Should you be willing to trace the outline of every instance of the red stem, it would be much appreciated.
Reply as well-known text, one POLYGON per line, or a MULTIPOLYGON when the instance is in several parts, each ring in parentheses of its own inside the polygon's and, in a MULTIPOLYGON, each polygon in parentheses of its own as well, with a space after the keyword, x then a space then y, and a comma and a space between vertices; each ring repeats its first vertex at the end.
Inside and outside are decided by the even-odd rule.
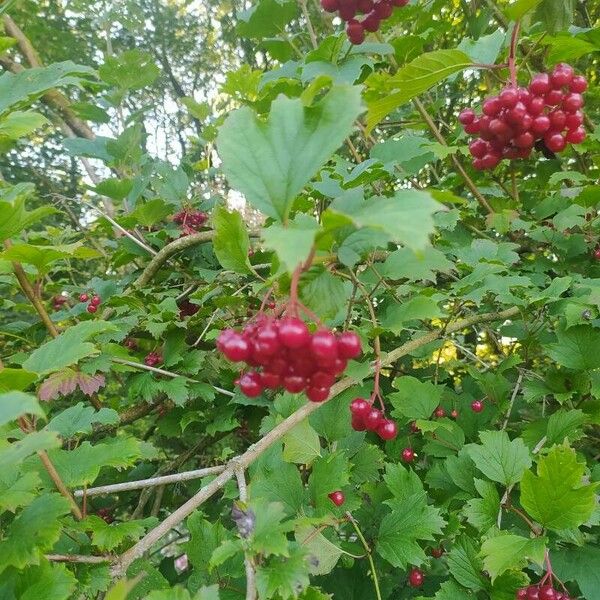
POLYGON ((517 74, 516 59, 517 47, 520 29, 520 20, 517 20, 514 27, 511 38, 510 51, 508 60, 511 84, 515 87, 517 87, 517 74))

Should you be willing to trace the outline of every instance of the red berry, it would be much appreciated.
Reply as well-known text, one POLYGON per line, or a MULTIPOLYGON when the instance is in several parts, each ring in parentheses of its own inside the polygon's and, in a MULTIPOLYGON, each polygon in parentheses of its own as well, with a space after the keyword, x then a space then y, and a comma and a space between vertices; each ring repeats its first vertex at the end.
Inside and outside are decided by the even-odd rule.
POLYGON ((527 589, 525 588, 521 588, 516 591, 515 595, 515 599, 518 600, 526 600, 527 596, 527 589))
POLYGON ((338 355, 338 345, 336 337, 330 330, 323 329, 316 332, 311 339, 311 350, 314 356, 320 359, 331 361, 335 360, 338 355))
POLYGON ((321 5, 323 9, 327 12, 333 13, 337 11, 339 7, 339 3, 338 0, 321 0, 321 5))
POLYGON ((580 127, 576 129, 568 132, 567 131, 566 140, 568 143, 577 144, 582 143, 586 138, 586 132, 584 128, 580 127))
POLYGON ((239 381, 239 386, 243 394, 251 398, 259 396, 263 390, 263 384, 262 386, 260 375, 253 371, 251 371, 242 375, 239 381))
POLYGON ((599 261, 600 261, 600 248, 597 248, 594 252, 594 258, 599 261))
POLYGON ((411 433, 420 433, 421 431, 419 427, 417 425, 415 421, 412 421, 410 424, 410 429, 411 433))
POLYGON ((529 131, 520 135, 514 139, 514 143, 517 148, 531 148, 534 144, 535 140, 534 136, 529 131))
POLYGON ((368 414, 371 409, 371 405, 366 399, 360 398, 355 398, 350 405, 350 411, 354 417, 364 418, 368 414))
POLYGON ((284 389, 290 393, 299 393, 305 389, 307 382, 305 378, 299 375, 295 375, 286 375, 283 379, 283 385, 284 389))
POLYGON ((567 129, 571 130, 576 129, 582 125, 584 121, 584 117, 582 111, 575 111, 577 112, 567 114, 566 119, 566 125, 567 129))
POLYGON ((405 448, 402 452, 402 453, 401 457, 404 462, 408 463, 412 463, 414 460, 416 455, 412 448, 405 448))
POLYGON ((357 5, 357 9, 359 13, 365 14, 369 13, 373 8, 374 5, 373 0, 358 0, 357 5))
POLYGON ((562 102, 564 97, 564 93, 560 90, 555 89, 547 93, 545 97, 546 104, 551 106, 558 105, 562 102))
POLYGON ((450 414, 452 418, 457 419, 459 416, 459 412, 455 409, 453 409, 450 414))
POLYGON ((280 348, 280 342, 278 332, 275 326, 271 324, 266 324, 258 330, 256 337, 257 346, 262 354, 272 355, 278 352, 280 348))
POLYGON ((358 431, 364 431, 366 430, 366 426, 362 417, 353 414, 351 420, 351 425, 353 430, 358 431))
POLYGON ((378 17, 382 20, 389 18, 392 14, 393 8, 392 4, 386 0, 379 0, 374 6, 373 10, 378 17))
MULTIPOLYGON (((365 39, 365 31, 362 24, 356 21, 349 21, 346 27, 346 31, 348 38, 351 43, 355 45, 359 45, 363 43, 365 39)), ((341 17, 341 10, 340 15, 341 17)))
POLYGON ((482 105, 482 110, 483 114, 491 117, 495 117, 499 113, 502 108, 502 104, 498 97, 494 96, 485 100, 482 105))
POLYGON ((527 588, 527 599, 530 600, 538 600, 539 596, 539 591, 537 586, 533 585, 532 585, 527 588))
POLYGON ((531 130, 536 134, 542 134, 549 130, 551 126, 551 122, 548 116, 544 115, 538 115, 533 121, 531 126, 531 130))
POLYGON ((579 94, 583 93, 587 90, 588 84, 587 79, 583 76, 574 76, 569 86, 569 90, 574 93, 579 93, 579 94))
POLYGON ((440 546, 439 548, 433 548, 431 551, 431 555, 435 558, 439 559, 444 553, 444 548, 440 546))
POLYGON ((375 12, 370 12, 362 22, 362 25, 365 31, 371 32, 375 32, 379 29, 381 21, 375 12))
POLYGON ((560 110, 554 110, 549 114, 549 118, 551 123, 551 129, 556 131, 560 131, 565 128, 566 120, 566 115, 564 111, 560 110))
POLYGON ((397 425, 394 420, 388 419, 382 419, 376 429, 377 433, 382 440, 390 441, 396 438, 398 431, 397 425))
POLYGON ((481 413, 484 409, 484 404, 481 400, 476 400, 471 403, 471 408, 473 412, 477 413, 481 413))
POLYGON ((378 409, 371 407, 367 413, 363 417, 363 419, 366 429, 371 431, 375 431, 381 422, 383 417, 382 412, 378 409))
POLYGON ((88 294, 87 293, 83 293, 79 295, 79 301, 82 302, 87 302, 89 298, 88 294))
POLYGON ((529 88, 530 92, 536 96, 544 95, 549 92, 551 88, 551 84, 549 75, 545 73, 541 73, 534 76, 530 83, 529 88))
POLYGON ((222 352, 231 362, 239 362, 246 361, 250 354, 250 347, 248 342, 241 334, 234 332, 233 334, 229 334, 222 343, 222 352))
POLYGON ((508 109, 512 108, 517 104, 518 100, 518 91, 513 87, 507 87, 501 91, 498 97, 500 102, 501 106, 508 109))
POLYGON ((281 384, 281 380, 280 376, 274 373, 266 371, 263 371, 261 374, 260 379, 262 386, 267 389, 272 389, 274 390, 279 388, 281 384))
POLYGON ((294 317, 289 317, 281 320, 279 326, 279 339, 283 345, 289 348, 296 349, 308 344, 310 340, 310 334, 305 323, 299 319, 294 317))
POLYGON ((333 385, 335 381, 335 377, 330 373, 322 371, 318 371, 311 375, 310 382, 311 387, 325 387, 329 388, 333 385))
POLYGON ((446 412, 444 408, 440 406, 434 411, 434 416, 438 418, 442 418, 446 416, 446 412))
POLYGON ((567 143, 565 137, 560 133, 550 133, 550 135, 545 136, 544 141, 548 149, 553 152, 560 152, 565 149, 567 143))
POLYGON ((565 111, 569 113, 573 113, 583 107, 584 103, 583 96, 577 93, 569 93, 563 100, 562 106, 565 111))
POLYGON ((544 585, 539 588, 538 596, 539 600, 556 600, 556 594, 554 588, 550 585, 544 585))
POLYGON ((356 15, 357 11, 357 4, 356 0, 342 0, 340 4, 338 11, 340 18, 344 21, 349 21, 353 20, 356 15))
POLYGON ((481 129, 480 120, 479 118, 476 118, 473 122, 464 126, 464 131, 469 134, 475 134, 479 133, 481 129))
POLYGON ((101 303, 101 298, 97 295, 95 295, 91 298, 90 303, 95 306, 99 306, 101 303))
POLYGON ((360 355, 362 351, 361 341, 358 335, 353 332, 347 331, 340 334, 337 339, 337 349, 340 356, 346 359, 353 359, 360 355))
POLYGON ((417 588, 422 586, 424 579, 424 572, 419 569, 415 567, 411 569, 409 573, 408 582, 411 587, 417 588))
POLYGON ((335 505, 339 507, 343 505, 345 501, 345 497, 342 491, 334 491, 327 495, 330 499, 335 505))
POLYGON ((466 125, 470 124, 471 123, 475 120, 476 116, 475 112, 471 109, 464 109, 459 115, 458 119, 461 124, 466 125))
POLYGON ((87 312, 92 313, 96 313, 98 309, 98 308, 96 305, 90 304, 87 307, 87 312))
POLYGON ((545 97, 535 97, 531 99, 528 108, 529 114, 534 116, 539 115, 542 113, 545 107, 545 97))
POLYGON ((306 391, 306 395, 310 401, 318 403, 323 402, 328 398, 330 391, 330 387, 308 387, 306 391))
POLYGON ((551 75, 551 82, 554 87, 559 88, 564 86, 569 85, 573 78, 574 74, 574 69, 569 65, 562 63, 555 67, 551 75))
POLYGON ((506 117, 507 121, 514 125, 520 124, 527 113, 527 107, 520 101, 507 113, 506 117))
POLYGON ((479 138, 472 141, 469 145, 469 150, 472 156, 476 158, 482 158, 488 153, 489 147, 488 143, 483 140, 479 138))

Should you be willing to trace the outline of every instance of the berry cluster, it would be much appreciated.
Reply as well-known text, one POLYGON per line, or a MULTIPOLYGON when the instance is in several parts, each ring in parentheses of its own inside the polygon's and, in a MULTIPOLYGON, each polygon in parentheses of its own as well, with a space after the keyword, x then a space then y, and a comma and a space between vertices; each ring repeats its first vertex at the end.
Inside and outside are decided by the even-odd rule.
POLYGON ((518 589, 515 595, 516 600, 570 600, 570 596, 566 593, 555 590, 551 584, 539 584, 537 585, 531 585, 525 588, 518 589))
POLYGON ((208 216, 205 212, 188 210, 187 209, 176 213, 173 217, 173 221, 177 224, 181 226, 183 236, 195 233, 205 224, 208 219, 208 216))
POLYGON ((586 133, 583 127, 584 117, 582 110, 584 103, 582 94, 587 88, 587 82, 584 76, 575 75, 573 68, 563 63, 556 65, 551 74, 541 73, 534 76, 527 89, 510 85, 504 88, 498 95, 487 98, 482 105, 482 115, 477 115, 471 108, 460 112, 459 119, 466 133, 479 136, 468 145, 475 169, 482 170, 494 169, 504 159, 510 160, 528 158, 534 147, 545 152, 555 153, 563 151, 569 143, 578 144, 584 141, 586 133))
POLYGON ((350 405, 352 428, 356 431, 373 431, 377 433, 382 440, 392 440, 396 438, 398 431, 395 421, 385 418, 384 413, 373 406, 374 396, 369 400, 362 398, 355 398, 350 405))
POLYGON ((362 352, 360 339, 355 333, 347 331, 337 335, 323 326, 312 335, 304 321, 297 317, 287 316, 276 318, 260 313, 257 317, 246 325, 241 332, 231 329, 223 330, 217 339, 217 348, 232 362, 245 363, 254 370, 243 372, 237 382, 242 392, 249 397, 257 397, 266 389, 276 390, 282 388, 291 393, 305 392, 311 402, 323 402, 328 398, 331 386, 346 368, 348 359, 356 358, 362 352))
POLYGON ((93 294, 90 299, 90 295, 86 293, 81 293, 79 296, 79 301, 84 303, 89 301, 89 303, 86 309, 88 313, 96 313, 100 304, 101 304, 101 299, 99 295, 93 294))
POLYGON ((391 16, 395 7, 402 7, 407 5, 410 0, 321 0, 321 5, 324 10, 331 13, 337 12, 340 18, 347 23, 346 27, 346 31, 349 41, 353 44, 359 45, 364 41, 367 32, 375 32, 379 30, 381 23, 391 16), (364 15, 361 20, 355 19, 359 15, 364 15))
POLYGON ((163 357, 159 352, 153 351, 148 353, 144 359, 144 363, 148 366, 155 367, 163 362, 163 357))

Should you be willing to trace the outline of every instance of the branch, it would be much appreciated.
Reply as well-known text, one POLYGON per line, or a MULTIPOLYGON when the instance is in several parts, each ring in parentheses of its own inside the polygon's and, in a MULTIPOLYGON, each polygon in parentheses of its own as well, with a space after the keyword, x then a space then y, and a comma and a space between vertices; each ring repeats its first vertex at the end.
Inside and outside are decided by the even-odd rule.
POLYGON ((83 519, 83 515, 79 507, 61 478, 60 475, 56 469, 45 451, 38 451, 38 455, 44 467, 60 493, 67 499, 71 508, 71 511, 77 520, 83 519))
POLYGON ((508 424, 516 397, 520 389, 522 382, 523 378, 523 374, 524 373, 520 372, 516 383, 512 393, 509 405, 502 428, 502 430, 505 430, 508 424))
MULTIPOLYGON (((167 533, 223 487, 234 477, 237 470, 247 468, 269 448, 305 419, 320 408, 325 403, 312 403, 308 402, 247 449, 243 454, 230 460, 223 472, 148 533, 118 559, 113 567, 112 574, 115 578, 122 577, 132 563, 139 558, 167 533)), ((411 352, 440 338, 446 333, 456 332, 482 322, 503 321, 520 314, 520 308, 515 307, 499 312, 474 315, 450 325, 446 328, 430 332, 405 344, 383 357, 381 361, 382 366, 389 366, 411 352)), ((333 386, 331 396, 333 398, 354 385, 356 381, 351 378, 345 378, 333 386)))
POLYGON ((96 556, 74 555, 50 554, 45 556, 46 559, 53 562, 68 562, 75 563, 98 564, 110 563, 114 558, 110 556, 96 556))
MULTIPOLYGON (((256 600, 257 591, 256 590, 256 584, 255 571, 251 555, 247 552, 245 552, 245 557, 244 561, 247 584, 246 589, 246 600, 256 600)), ((236 475, 238 486, 240 502, 247 503, 248 499, 247 488, 245 478, 244 470, 240 468, 236 470, 236 475)))
POLYGON ((78 490, 74 492, 74 497, 94 496, 159 486, 171 483, 177 483, 187 481, 221 473, 225 467, 223 466, 214 466, 185 472, 133 481, 78 490))

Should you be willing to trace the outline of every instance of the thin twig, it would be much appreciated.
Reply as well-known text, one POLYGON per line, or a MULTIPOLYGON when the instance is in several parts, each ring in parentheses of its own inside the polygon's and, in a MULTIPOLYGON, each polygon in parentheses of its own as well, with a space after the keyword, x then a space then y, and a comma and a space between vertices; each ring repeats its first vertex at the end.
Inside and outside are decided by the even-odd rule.
POLYGON ((75 497, 94 496, 123 492, 174 483, 178 483, 221 473, 225 467, 223 466, 214 466, 185 472, 139 480, 108 485, 92 488, 77 490, 73 493, 75 497))
POLYGON ((75 555, 49 554, 44 557, 51 562, 66 562, 75 563, 98 564, 110 563, 115 558, 111 556, 97 556, 75 555))
POLYGON ((509 405, 505 419, 501 429, 505 430, 508 424, 516 397, 520 389, 523 379, 523 374, 524 373, 520 372, 516 383, 512 393, 509 405))
MULTIPOLYGON (((251 555, 246 551, 244 561, 246 577, 246 600, 256 600, 257 595, 255 571, 251 555)), ((248 501, 247 487, 245 478, 244 469, 240 467, 235 472, 238 485, 239 495, 240 501, 244 503, 248 501)))
POLYGON ((373 559, 371 549, 368 544, 362 533, 358 524, 350 512, 346 511, 346 516, 352 525, 364 548, 365 549, 370 566, 377 600, 382 600, 379 584, 378 578, 373 559))

